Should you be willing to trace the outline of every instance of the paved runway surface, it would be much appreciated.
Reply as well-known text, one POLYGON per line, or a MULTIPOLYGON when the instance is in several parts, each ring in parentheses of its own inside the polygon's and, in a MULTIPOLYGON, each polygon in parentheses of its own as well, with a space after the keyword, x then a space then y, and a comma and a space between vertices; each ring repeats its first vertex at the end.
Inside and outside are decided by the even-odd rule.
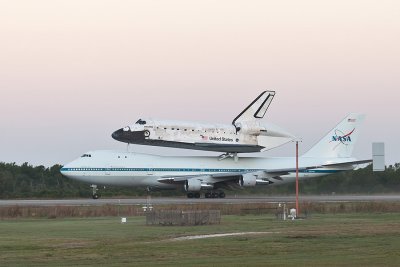
MULTIPOLYGON (((99 199, 95 200, 91 199, 65 199, 43 200, 0 200, 0 206, 58 206, 76 206, 85 205, 90 206, 110 204, 133 205, 142 205, 147 203, 147 198, 135 198, 133 199, 99 199)), ((260 196, 239 196, 237 197, 229 197, 222 199, 192 199, 172 197, 155 197, 151 198, 151 204, 155 205, 164 204, 185 204, 208 203, 234 204, 243 203, 268 203, 291 202, 295 202, 295 196, 268 196, 264 197, 260 196)), ((378 201, 400 201, 400 194, 398 195, 337 195, 315 196, 301 196, 299 201, 316 202, 355 202, 378 201)))

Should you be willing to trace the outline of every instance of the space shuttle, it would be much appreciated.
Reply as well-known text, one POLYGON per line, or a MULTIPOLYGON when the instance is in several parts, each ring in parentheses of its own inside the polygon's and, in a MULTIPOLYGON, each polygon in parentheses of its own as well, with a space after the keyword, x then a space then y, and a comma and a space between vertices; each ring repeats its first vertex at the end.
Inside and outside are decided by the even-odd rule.
POLYGON ((219 152, 224 153, 220 156, 223 158, 241 153, 261 152, 278 147, 295 139, 293 135, 273 124, 262 121, 275 95, 275 91, 264 91, 248 106, 237 116, 233 120, 231 124, 215 124, 185 121, 145 119, 144 118, 137 120, 135 124, 119 129, 112 133, 112 139, 130 144, 167 147, 219 152))

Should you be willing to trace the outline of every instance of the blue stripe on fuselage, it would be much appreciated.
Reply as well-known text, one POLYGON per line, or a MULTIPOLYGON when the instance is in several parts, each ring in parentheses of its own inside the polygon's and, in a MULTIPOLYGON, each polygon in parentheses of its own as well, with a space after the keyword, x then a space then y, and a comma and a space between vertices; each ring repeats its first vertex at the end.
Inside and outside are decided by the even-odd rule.
MULTIPOLYGON (((250 172, 263 171, 263 169, 211 169, 203 168, 205 169, 195 168, 64 168, 64 167, 60 170, 65 172, 72 171, 83 171, 102 172, 106 172, 104 171, 111 172, 206 172, 219 173, 217 172, 224 173, 239 173, 250 172)), ((300 170, 299 173, 313 173, 324 174, 322 173, 330 174, 339 172, 344 170, 330 169, 313 169, 309 170, 300 170)))

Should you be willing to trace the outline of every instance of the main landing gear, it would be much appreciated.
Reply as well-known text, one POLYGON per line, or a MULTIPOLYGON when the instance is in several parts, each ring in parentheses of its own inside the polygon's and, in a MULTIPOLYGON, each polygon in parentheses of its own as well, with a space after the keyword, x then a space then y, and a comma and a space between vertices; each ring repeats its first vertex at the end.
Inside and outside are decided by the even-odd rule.
POLYGON ((213 192, 206 192, 205 194, 205 198, 225 198, 225 193, 222 191, 215 191, 213 192))
MULTIPOLYGON (((225 198, 226 195, 225 194, 223 191, 208 191, 210 192, 206 192, 204 195, 205 198, 225 198)), ((188 194, 187 192, 187 197, 190 198, 200 198, 201 196, 200 192, 189 192, 188 194)))
POLYGON ((101 197, 101 195, 97 193, 98 190, 97 185, 92 184, 90 187, 92 188, 92 197, 93 199, 97 199, 101 197))
POLYGON ((201 194, 200 196, 200 192, 190 192, 188 193, 187 194, 187 198, 200 198, 201 194))

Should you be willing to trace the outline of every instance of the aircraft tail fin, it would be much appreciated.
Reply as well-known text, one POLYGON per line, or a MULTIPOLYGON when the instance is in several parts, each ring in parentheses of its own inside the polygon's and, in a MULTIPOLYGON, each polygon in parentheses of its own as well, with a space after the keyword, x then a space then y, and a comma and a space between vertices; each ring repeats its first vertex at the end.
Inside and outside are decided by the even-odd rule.
POLYGON ((237 122, 249 121, 263 118, 265 114, 275 95, 275 91, 264 91, 247 107, 233 120, 232 124, 235 126, 237 122))
POLYGON ((308 157, 341 158, 351 157, 356 142, 360 131, 360 127, 363 121, 364 121, 365 115, 356 113, 351 113, 346 117, 324 137, 315 145, 307 152, 302 157, 308 157))

